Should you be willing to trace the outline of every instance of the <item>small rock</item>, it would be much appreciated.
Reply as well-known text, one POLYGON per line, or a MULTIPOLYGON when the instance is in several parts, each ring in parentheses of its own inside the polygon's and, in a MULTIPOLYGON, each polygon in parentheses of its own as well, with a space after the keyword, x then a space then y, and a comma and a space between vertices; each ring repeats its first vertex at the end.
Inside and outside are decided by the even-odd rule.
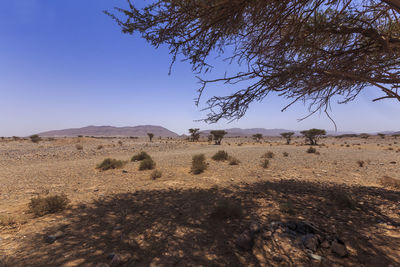
POLYGON ((254 240, 253 236, 249 230, 245 230, 237 239, 236 241, 236 245, 241 249, 246 251, 251 250, 254 244, 254 240))
POLYGON ((303 243, 305 247, 313 251, 314 253, 317 249, 319 244, 319 239, 317 235, 312 234, 308 234, 303 237, 303 243))
POLYGON ((257 233, 261 231, 261 226, 258 222, 254 222, 254 221, 250 224, 249 229, 251 233, 252 234, 253 234, 257 233))
POLYGON ((128 171, 124 170, 122 170, 122 173, 128 173, 128 171))
POLYGON ((318 261, 322 261, 322 257, 316 254, 310 253, 309 256, 313 259, 318 261))
POLYGON ((331 249, 332 252, 341 257, 345 257, 348 256, 348 252, 344 244, 339 243, 338 241, 334 241, 332 244, 331 249))
POLYGON ((330 248, 330 244, 329 241, 326 240, 321 243, 321 247, 326 248, 330 248))
POLYGON ((390 162, 390 164, 397 164, 395 163, 397 162, 394 161, 390 162))
POLYGON ((119 265, 121 263, 121 259, 118 254, 114 254, 109 265, 110 267, 114 267, 119 265))
POLYGON ((57 232, 53 235, 49 235, 45 237, 45 242, 50 244, 54 243, 57 239, 61 238, 64 234, 62 231, 59 231, 57 232))

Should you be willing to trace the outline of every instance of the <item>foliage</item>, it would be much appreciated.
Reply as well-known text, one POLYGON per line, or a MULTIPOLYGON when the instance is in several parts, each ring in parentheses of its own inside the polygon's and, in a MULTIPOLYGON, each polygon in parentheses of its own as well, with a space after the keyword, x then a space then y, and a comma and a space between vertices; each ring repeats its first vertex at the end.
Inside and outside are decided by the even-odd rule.
POLYGON ((265 158, 266 158, 270 159, 274 157, 275 156, 273 152, 271 151, 269 151, 265 153, 260 157, 265 158))
POLYGON ((286 132, 279 134, 284 138, 286 139, 288 145, 289 145, 292 137, 295 133, 293 132, 286 132))
POLYGON ((162 177, 162 172, 158 170, 154 170, 151 174, 151 179, 155 180, 162 177))
POLYGON ((319 129, 313 128, 309 130, 305 130, 300 132, 310 143, 310 145, 317 145, 317 142, 319 138, 323 135, 326 135, 326 131, 322 129, 319 129))
POLYGON ((232 156, 230 156, 228 157, 229 163, 229 165, 238 165, 240 162, 238 159, 232 156))
POLYGON ((261 163, 261 167, 265 169, 269 167, 269 160, 268 159, 264 159, 261 163))
POLYGON ((215 142, 215 145, 220 145, 223 138, 227 133, 226 131, 222 130, 214 130, 209 133, 212 135, 215 142))
POLYGON ((228 154, 227 152, 223 150, 219 150, 217 153, 212 156, 212 159, 216 161, 224 161, 228 159, 228 154))
POLYGON ((151 158, 151 156, 145 152, 143 150, 142 152, 135 154, 137 155, 132 156, 131 160, 132 162, 135 161, 141 161, 148 158, 151 158))
POLYGON ((252 136, 253 138, 256 142, 260 142, 263 137, 263 135, 259 133, 257 134, 255 134, 252 136))
POLYGON ((154 134, 152 133, 147 133, 147 134, 149 138, 149 139, 151 143, 154 136, 154 134))
POLYGON ((98 164, 96 168, 101 170, 104 171, 111 169, 123 168, 122 167, 127 163, 125 162, 120 160, 109 158, 105 158, 102 163, 98 164))
POLYGON ((42 140, 40 136, 36 134, 35 135, 31 135, 30 138, 33 143, 38 143, 42 140))
POLYGON ((275 92, 291 101, 283 110, 297 101, 308 102, 310 115, 319 110, 327 112, 331 99, 340 96, 339 103, 346 103, 355 99, 365 88, 372 86, 384 95, 374 100, 390 98, 400 101, 398 90, 400 83, 400 75, 398 71, 400 63, 400 25, 399 18, 400 6, 398 0, 367 0, 363 1, 349 0, 326 1, 322 0, 299 1, 291 0, 274 1, 270 0, 234 0, 230 1, 214 0, 197 1, 175 0, 160 0, 137 9, 130 1, 127 8, 117 8, 117 14, 106 13, 116 20, 123 32, 129 34, 138 33, 154 47, 164 45, 168 47, 174 61, 180 56, 190 62, 194 71, 201 74, 209 72, 213 67, 209 62, 209 58, 228 58, 229 62, 247 67, 211 80, 200 78, 201 85, 197 105, 207 84, 214 83, 236 84, 240 89, 227 96, 214 96, 207 101, 208 114, 206 121, 215 122, 222 118, 231 120, 243 117, 252 101, 262 101, 268 94, 275 92))
POLYGON ((203 154, 197 154, 192 157, 192 163, 191 172, 194 174, 199 174, 203 172, 204 172, 205 169, 207 169, 207 164, 205 160, 205 155, 203 154))
POLYGON ((141 161, 139 166, 139 170, 151 170, 155 168, 156 164, 152 158, 150 157, 151 158, 147 158, 141 161))
POLYGON ((53 195, 55 196, 40 197, 32 198, 30 201, 29 206, 29 210, 37 216, 42 216, 51 213, 55 213, 64 210, 69 202, 68 198, 64 195, 53 195))
POLYGON ((316 153, 317 151, 314 147, 310 147, 305 151, 308 153, 316 153))
POLYGON ((197 128, 192 128, 188 130, 190 131, 189 132, 191 136, 191 141, 194 142, 199 140, 200 135, 199 130, 201 129, 197 128))

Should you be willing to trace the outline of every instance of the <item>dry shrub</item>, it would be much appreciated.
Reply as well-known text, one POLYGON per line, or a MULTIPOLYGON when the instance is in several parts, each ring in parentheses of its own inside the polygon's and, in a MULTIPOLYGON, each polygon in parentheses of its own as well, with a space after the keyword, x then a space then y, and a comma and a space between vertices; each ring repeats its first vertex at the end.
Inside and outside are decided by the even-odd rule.
POLYGON ((15 225, 17 222, 15 218, 11 216, 7 215, 0 215, 0 226, 7 227, 9 227, 15 225))
POLYGON ((155 168, 156 164, 152 158, 150 157, 151 158, 147 158, 143 160, 142 160, 139 166, 139 170, 151 170, 155 168))
POLYGON ((203 172, 204 172, 205 169, 207 169, 207 164, 205 160, 205 155, 203 154, 197 154, 192 157, 192 161, 191 172, 194 174, 199 174, 203 172))
POLYGON ((262 155, 262 158, 272 159, 274 157, 274 153, 270 151, 266 152, 266 153, 262 155))
POLYGON ((231 199, 220 199, 222 200, 218 200, 211 215, 211 218, 222 220, 233 219, 241 218, 243 215, 243 209, 240 203, 237 202, 231 199))
POLYGON ((138 153, 131 158, 131 161, 140 161, 151 158, 151 156, 145 152, 143 151, 139 153, 138 153))
POLYGON ((151 179, 155 180, 162 177, 162 172, 158 170, 154 170, 151 174, 151 179))
POLYGON ((64 210, 67 206, 69 202, 68 198, 63 194, 61 195, 55 195, 51 196, 41 197, 32 198, 29 204, 29 210, 36 216, 42 216, 47 214, 54 213, 64 210))
POLYGON ((283 152, 283 156, 286 157, 290 156, 289 155, 289 153, 287 152, 283 152))
POLYGON ((263 167, 265 169, 269 167, 269 160, 268 159, 264 159, 261 163, 261 167, 263 167))
POLYGON ((212 156, 212 159, 216 161, 224 161, 228 159, 228 154, 227 152, 223 150, 219 150, 217 153, 212 156))
POLYGON ((310 147, 305 151, 308 153, 316 153, 317 151, 314 147, 310 147))
POLYGON ((365 162, 361 160, 358 160, 357 163, 359 166, 359 167, 363 167, 365 163, 365 162))
POLYGON ((232 156, 230 156, 228 157, 229 163, 229 165, 238 165, 240 162, 238 159, 232 156))
POLYGON ((77 150, 83 150, 83 146, 79 144, 77 144, 76 147, 77 150))
POLYGON ((356 202, 352 197, 352 196, 345 191, 340 189, 336 189, 338 190, 332 190, 331 193, 331 198, 333 201, 336 207, 337 207, 340 209, 354 209, 356 206, 356 202))
POLYGON ((398 189, 400 189, 400 180, 392 178, 388 176, 384 176, 378 180, 379 184, 380 184, 385 187, 390 187, 398 189))
POLYGON ((100 150, 104 148, 103 145, 100 145, 96 147, 98 148, 96 149, 100 150))
POLYGON ((96 168, 101 170, 104 171, 111 169, 123 168, 122 167, 127 163, 124 161, 119 160, 115 159, 108 158, 104 159, 102 163, 98 164, 96 168))

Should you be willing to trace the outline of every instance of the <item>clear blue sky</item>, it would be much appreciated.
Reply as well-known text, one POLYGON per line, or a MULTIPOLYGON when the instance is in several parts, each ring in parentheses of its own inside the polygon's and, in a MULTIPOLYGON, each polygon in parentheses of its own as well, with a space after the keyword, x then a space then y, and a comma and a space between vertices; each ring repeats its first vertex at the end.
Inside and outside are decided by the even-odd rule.
MULTIPOLYGON (((123 35, 118 27, 110 18, 103 14, 102 10, 125 5, 125 0, 71 0, 65 1, 43 0, 15 0, 2 2, 0 13, 0 136, 23 136, 42 131, 92 125, 132 126, 146 124, 161 125, 180 134, 192 127, 204 129, 240 127, 244 128, 257 127, 271 128, 304 129, 315 127, 333 130, 333 125, 325 115, 316 115, 302 122, 296 120, 307 114, 307 109, 301 103, 284 112, 279 111, 288 102, 273 95, 263 102, 254 104, 244 118, 229 124, 225 121, 210 125, 193 121, 205 117, 205 113, 200 112, 201 107, 196 107, 193 102, 198 86, 197 81, 188 64, 180 62, 174 65, 172 75, 168 76, 168 70, 171 59, 166 48, 155 49, 137 36, 123 35)), ((372 88, 360 96, 356 101, 346 105, 334 105, 332 115, 338 125, 338 131, 370 132, 388 130, 400 130, 400 103, 393 101, 374 103, 369 101, 379 94, 372 88)), ((224 93, 227 88, 210 87, 202 103, 203 108, 207 96, 224 93)))

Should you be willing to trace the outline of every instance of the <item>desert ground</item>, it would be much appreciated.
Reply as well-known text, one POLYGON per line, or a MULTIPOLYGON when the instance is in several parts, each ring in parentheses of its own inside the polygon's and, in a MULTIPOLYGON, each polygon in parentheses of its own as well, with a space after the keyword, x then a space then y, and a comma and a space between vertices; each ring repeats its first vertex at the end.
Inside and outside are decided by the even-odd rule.
POLYGON ((0 266, 393 266, 400 266, 400 188, 396 182, 400 180, 400 138, 371 136, 367 139, 356 137, 337 138, 330 137, 319 140, 316 153, 307 153, 308 146, 301 137, 295 137, 289 146, 282 138, 270 137, 260 143, 248 138, 224 138, 220 147, 206 141, 195 142, 156 138, 151 142, 144 138, 95 138, 87 137, 44 139, 37 144, 27 140, 0 139, 0 266), (36 217, 29 209, 30 199, 64 193, 70 201, 64 211, 36 217), (163 175, 156 179, 150 178, 152 170, 138 171, 139 162, 131 162, 130 158, 141 150, 146 152, 156 161, 156 167, 163 175), (208 167, 202 174, 191 174, 191 161, 194 154, 205 154, 208 167), (95 167, 107 157, 128 161, 122 168, 102 171, 95 167), (237 165, 231 165, 226 161, 215 161, 210 158, 221 149, 241 162, 237 165), (261 166, 262 157, 266 152, 274 152, 266 169, 261 166))

